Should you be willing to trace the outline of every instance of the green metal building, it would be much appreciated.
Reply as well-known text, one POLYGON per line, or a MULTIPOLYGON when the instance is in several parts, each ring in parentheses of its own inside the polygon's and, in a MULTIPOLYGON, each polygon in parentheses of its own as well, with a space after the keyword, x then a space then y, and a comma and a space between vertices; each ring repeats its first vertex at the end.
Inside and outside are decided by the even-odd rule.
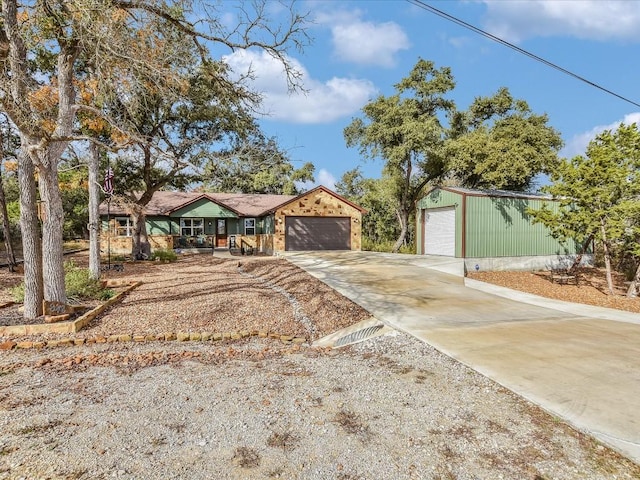
MULTIPOLYGON (((465 271, 531 270, 569 267, 581 247, 574 241, 561 242, 553 238, 547 228, 539 223, 534 224, 531 216, 527 213, 528 209, 538 209, 544 204, 553 210, 559 208, 559 204, 550 197, 542 195, 494 190, 484 191, 450 187, 438 187, 433 189, 417 203, 417 216, 416 241, 418 254, 447 256, 464 259, 465 271)), ((583 263, 592 263, 593 257, 590 253, 583 258, 583 263)))

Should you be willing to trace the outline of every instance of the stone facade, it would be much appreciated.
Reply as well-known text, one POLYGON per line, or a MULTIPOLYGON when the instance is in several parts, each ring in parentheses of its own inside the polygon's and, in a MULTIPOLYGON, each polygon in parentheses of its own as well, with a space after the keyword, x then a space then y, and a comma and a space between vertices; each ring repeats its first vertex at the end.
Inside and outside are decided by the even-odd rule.
MULTIPOLYGON (((112 236, 109 243, 108 233, 103 231, 100 240, 101 253, 106 254, 109 247, 112 254, 121 255, 130 255, 132 251, 132 237, 118 236, 112 236)), ((151 247, 151 251, 163 249, 164 250, 170 250, 174 248, 173 241, 173 237, 169 235, 152 235, 154 236, 147 236, 151 247)))
POLYGON ((285 217, 290 216, 333 217, 350 217, 351 221, 351 250, 361 250, 361 231, 362 211, 349 203, 321 188, 309 192, 280 207, 275 213, 275 231, 273 245, 275 251, 286 251, 285 238, 285 217))

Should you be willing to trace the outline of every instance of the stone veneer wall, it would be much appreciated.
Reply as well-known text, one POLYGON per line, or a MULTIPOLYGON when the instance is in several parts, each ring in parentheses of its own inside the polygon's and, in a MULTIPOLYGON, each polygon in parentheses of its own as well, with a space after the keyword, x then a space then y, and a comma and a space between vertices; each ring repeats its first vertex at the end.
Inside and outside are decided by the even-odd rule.
MULTIPOLYGON (((132 248, 132 237, 114 237, 116 236, 110 238, 110 248, 112 254, 131 254, 132 248)), ((148 236, 148 238, 152 252, 159 249, 169 250, 174 248, 173 243, 173 237, 169 235, 148 236)), ((109 245, 108 240, 108 234, 103 232, 100 239, 100 247, 103 254, 107 254, 107 250, 109 245)))
POLYGON ((351 250, 361 250, 361 225, 362 215, 361 211, 344 202, 332 195, 322 190, 316 190, 287 204, 275 213, 275 222, 274 251, 285 251, 285 216, 294 216, 333 217, 351 217, 351 250))

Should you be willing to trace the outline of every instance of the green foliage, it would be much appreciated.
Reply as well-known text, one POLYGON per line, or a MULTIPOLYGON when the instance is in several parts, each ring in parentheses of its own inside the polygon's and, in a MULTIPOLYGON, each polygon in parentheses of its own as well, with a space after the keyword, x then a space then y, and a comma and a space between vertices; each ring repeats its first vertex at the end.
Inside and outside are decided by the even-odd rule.
POLYGON ((426 185, 443 175, 445 166, 443 148, 446 132, 440 120, 442 116, 452 112, 455 106, 452 100, 447 99, 446 94, 456 86, 451 71, 447 67, 436 69, 433 62, 420 59, 407 77, 395 85, 397 94, 388 97, 380 96, 363 107, 364 119, 356 118, 344 130, 344 136, 348 147, 358 147, 362 157, 373 159, 382 158, 385 162, 383 173, 387 179, 394 208, 399 224, 399 234, 393 251, 398 251, 404 242, 409 228, 409 218, 426 185))
POLYGON ((573 238, 581 242, 593 238, 602 248, 611 291, 613 291, 610 280, 610 259, 616 256, 622 261, 627 256, 640 256, 640 146, 640 133, 636 124, 628 125, 621 124, 615 132, 607 131, 600 134, 589 144, 585 156, 581 155, 559 163, 551 172, 552 184, 542 189, 559 201, 561 207, 557 213, 547 208, 529 212, 537 222, 541 222, 548 227, 556 238, 563 239, 573 238))
MULTIPOLYGON (((562 208, 556 215, 547 208, 531 212, 535 220, 541 222, 551 229, 556 238, 574 238, 581 241, 591 236, 602 241, 603 229, 609 241, 623 241, 635 238, 640 234, 640 206, 638 199, 640 192, 640 132, 635 124, 629 126, 621 125, 616 132, 606 131, 597 136, 589 145, 585 156, 579 156, 558 163, 551 173, 552 184, 541 189, 558 199, 562 208)), ((629 247, 635 255, 640 255, 640 246, 635 242, 629 242, 629 247)))
MULTIPOLYGON (((390 253, 394 251, 394 241, 376 242, 366 237, 363 237, 362 242, 362 250, 364 251, 381 252, 390 253)), ((415 245, 411 244, 406 244, 401 247, 397 253, 406 254, 415 254, 416 252, 415 245)))
POLYGON ((64 213, 63 235, 65 239, 84 238, 88 237, 87 227, 89 214, 88 209, 89 197, 87 183, 87 167, 78 165, 74 162, 68 162, 60 167, 59 177, 59 181, 64 213))
POLYGON ((12 297, 16 303, 22 303, 24 302, 25 294, 25 285, 26 284, 22 283, 11 288, 10 291, 12 297))
MULTIPOLYGON (((88 299, 99 300, 107 300, 113 296, 115 292, 110 289, 104 288, 98 279, 91 278, 88 269, 77 267, 73 261, 69 261, 64 263, 65 275, 65 286, 68 298, 78 300, 88 299)), ((10 289, 12 296, 17 303, 22 303, 24 300, 24 282, 10 289)))
MULTIPOLYGON (((336 186, 336 191, 341 195, 368 210, 362 220, 362 237, 373 244, 384 244, 393 242, 400 234, 400 226, 397 220, 395 207, 396 203, 388 177, 384 177, 380 179, 368 179, 363 177, 361 171, 357 168, 346 172, 336 186)), ((413 237, 413 224, 409 222, 407 237, 413 237)))
POLYGON ((67 297, 71 299, 103 299, 106 295, 108 299, 111 296, 102 285, 98 279, 91 278, 89 270, 77 267, 73 261, 69 261, 64 263, 65 277, 65 288, 67 293, 67 297))
POLYGON ((176 253, 172 250, 164 249, 158 249, 153 251, 151 256, 151 260, 158 261, 165 263, 175 262, 178 258, 176 253))
POLYGON ((300 193, 295 184, 314 180, 314 165, 308 162, 298 169, 295 169, 286 153, 281 150, 274 138, 267 139, 258 131, 249 139, 242 139, 230 150, 221 152, 209 159, 205 166, 203 177, 204 188, 208 191, 238 193, 282 194, 293 195, 300 193))
POLYGON ((455 112, 451 122, 450 137, 446 145, 446 152, 448 176, 460 185, 469 188, 492 189, 502 189, 520 191, 532 189, 535 175, 550 172, 558 162, 557 152, 562 146, 561 136, 555 129, 547 125, 548 119, 546 115, 537 115, 532 112, 526 102, 514 99, 506 88, 502 88, 492 97, 477 97, 467 112, 455 112))

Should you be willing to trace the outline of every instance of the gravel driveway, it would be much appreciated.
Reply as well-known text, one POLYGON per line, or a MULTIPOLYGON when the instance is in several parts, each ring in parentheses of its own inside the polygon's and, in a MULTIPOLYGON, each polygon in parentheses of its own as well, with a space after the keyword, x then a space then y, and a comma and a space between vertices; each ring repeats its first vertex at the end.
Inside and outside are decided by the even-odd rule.
MULTIPOLYGON (((640 479, 639 467, 484 377, 405 334, 394 333, 334 351, 287 345, 269 338, 219 342, 176 342, 114 343, 0 352, 0 478, 51 479, 209 479, 213 478, 362 479, 640 479)), ((283 260, 243 261, 240 270, 236 259, 204 264, 189 257, 176 264, 132 266, 123 275, 144 275, 145 285, 85 331, 86 336, 109 331, 179 328, 242 329, 267 324, 278 330, 290 328, 311 338, 366 317, 367 313, 283 260), (199 293, 192 299, 181 286, 188 282, 199 293), (223 294, 234 307, 220 306, 223 294)))

